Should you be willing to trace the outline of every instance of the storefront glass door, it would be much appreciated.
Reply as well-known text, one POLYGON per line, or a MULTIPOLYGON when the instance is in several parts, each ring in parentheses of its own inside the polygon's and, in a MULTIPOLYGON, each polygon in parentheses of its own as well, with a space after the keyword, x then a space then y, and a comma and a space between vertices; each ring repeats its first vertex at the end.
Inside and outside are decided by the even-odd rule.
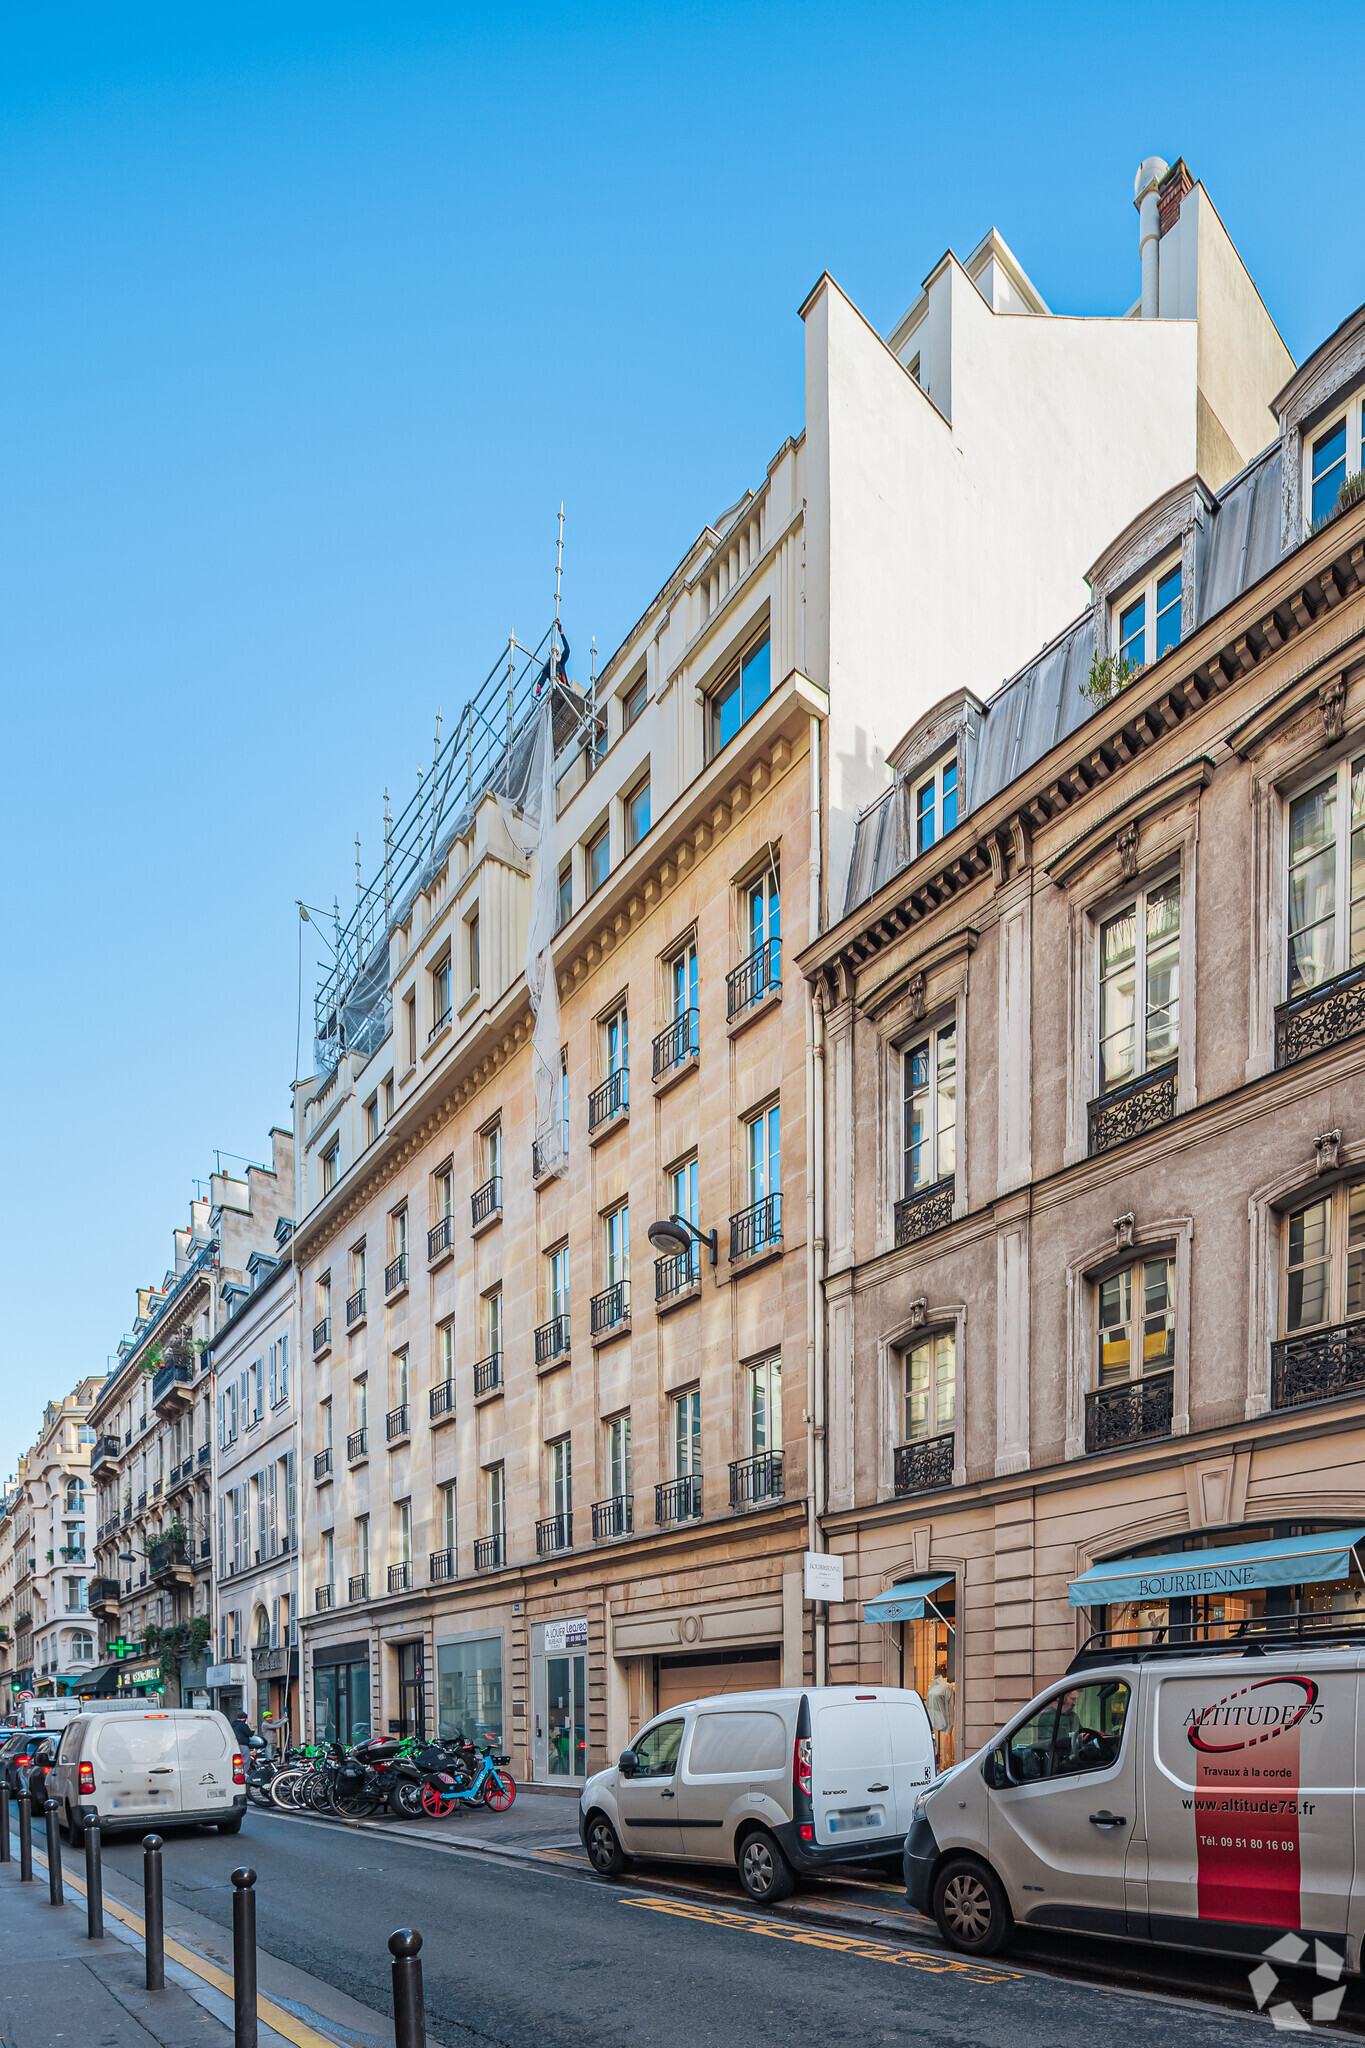
POLYGON ((532 1684, 533 1706, 532 1756, 534 1776, 539 1782, 583 1783, 588 1773, 588 1724, 587 1631, 586 1620, 533 1625, 532 1635, 532 1684))

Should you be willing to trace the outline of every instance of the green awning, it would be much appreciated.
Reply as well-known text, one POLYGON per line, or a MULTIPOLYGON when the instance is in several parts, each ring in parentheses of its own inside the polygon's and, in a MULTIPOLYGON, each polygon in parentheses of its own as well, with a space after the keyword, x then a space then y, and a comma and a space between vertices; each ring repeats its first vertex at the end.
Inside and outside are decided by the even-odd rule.
POLYGON ((865 1604, 863 1612, 863 1620, 870 1623, 923 1618, 926 1597, 942 1587, 953 1583, 954 1573, 938 1572, 895 1585, 865 1604))
POLYGON ((1078 1608, 1124 1601, 1162 1600, 1345 1579, 1351 1575, 1354 1548, 1365 1535, 1365 1529, 1357 1528, 1228 1547, 1104 1561, 1069 1584, 1069 1605, 1078 1608))

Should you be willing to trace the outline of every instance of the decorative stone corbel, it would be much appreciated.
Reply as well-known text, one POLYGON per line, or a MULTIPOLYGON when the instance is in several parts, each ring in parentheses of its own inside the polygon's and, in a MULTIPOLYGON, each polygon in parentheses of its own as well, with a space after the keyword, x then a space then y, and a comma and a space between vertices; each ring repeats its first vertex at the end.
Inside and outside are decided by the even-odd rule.
POLYGON ((1339 1162, 1339 1156, 1342 1134, 1338 1127, 1318 1135, 1314 1140, 1315 1154, 1315 1170, 1318 1175, 1337 1170, 1339 1162))
POLYGON ((913 1330, 924 1327, 927 1321, 928 1311, 927 1297, 922 1296, 910 1302, 908 1312, 908 1327, 913 1330))
POLYGON ((1132 1248, 1134 1242, 1135 1214, 1131 1211, 1114 1218, 1115 1250, 1124 1250, 1132 1248))
POLYGON ((925 1017, 927 1004, 927 976, 922 972, 917 972, 910 977, 907 989, 909 1004, 910 1021, 919 1022, 925 1017))
POLYGON ((1324 740, 1330 743, 1337 741, 1343 736, 1346 693, 1345 675, 1338 675, 1323 685, 1318 692, 1323 724, 1324 740))
POLYGON ((1122 876, 1125 880, 1135 879, 1138 869, 1138 827, 1135 821, 1122 828, 1116 838, 1115 845, 1119 856, 1122 876))

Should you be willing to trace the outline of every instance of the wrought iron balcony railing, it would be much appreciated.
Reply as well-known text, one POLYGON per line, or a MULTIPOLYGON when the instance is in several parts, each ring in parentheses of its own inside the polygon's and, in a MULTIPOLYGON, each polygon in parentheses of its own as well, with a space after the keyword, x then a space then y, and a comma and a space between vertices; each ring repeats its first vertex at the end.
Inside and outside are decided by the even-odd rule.
POLYGON ((315 1482, 319 1483, 332 1475, 332 1449, 330 1445, 314 1454, 314 1470, 315 1482))
POLYGON ((588 1100, 589 1120, 589 1132, 593 1131, 629 1109, 628 1069, 623 1067, 616 1070, 590 1092, 588 1100))
POLYGON ((1091 1101, 1088 1105, 1088 1153, 1093 1156, 1137 1137, 1174 1119, 1177 1099, 1177 1062, 1170 1062, 1128 1082, 1091 1101))
POLYGON ((682 1065, 699 1052, 699 1011, 693 1007, 681 1013, 654 1038, 652 1046, 652 1078, 656 1081, 682 1065))
POLYGON ((450 1214, 441 1217, 428 1231, 427 1245, 429 1262, 433 1261, 451 1249, 453 1242, 454 1217, 450 1214))
POLYGON ((362 1287, 346 1300, 346 1323, 349 1328, 366 1315, 366 1289, 362 1287))
POLYGON ((952 1486, 955 1449, 955 1432, 948 1431, 934 1436, 914 1439, 895 1448, 893 1454, 893 1490, 898 1497, 943 1489, 952 1486))
POLYGON ((192 1550, 186 1538, 168 1536, 153 1541, 148 1547, 147 1552, 149 1566, 153 1579, 174 1575, 178 1568, 189 1568, 192 1564, 192 1550))
POLYGON ((501 1214, 503 1205, 503 1186, 501 1176, 493 1176, 474 1192, 471 1198, 472 1228, 477 1229, 484 1223, 492 1220, 501 1214))
POLYGON ((499 1533, 484 1538, 476 1539, 474 1547, 474 1559, 476 1571, 485 1571, 500 1568, 505 1561, 505 1536, 499 1533))
POLYGON ((386 1440, 391 1443, 408 1436, 410 1432, 409 1404, 402 1403, 386 1415, 386 1440))
POLYGON ((119 1437, 115 1434, 104 1434, 96 1440, 91 1453, 91 1470, 92 1474, 105 1462, 118 1456, 120 1448, 119 1437))
POLYGON ((429 1581, 434 1584, 452 1580, 455 1576, 455 1553, 452 1548, 442 1549, 429 1554, 429 1581))
POLYGON ((700 1518, 702 1511, 702 1474, 692 1473, 655 1486, 656 1525, 660 1526, 700 1518))
POLYGON ((387 1589, 390 1594, 409 1591, 413 1589, 413 1565, 410 1559, 394 1564, 389 1565, 387 1569, 387 1589))
POLYGON ((353 1605, 369 1599, 369 1573, 351 1575, 348 1581, 348 1602, 353 1605))
POLYGON ((729 1467, 731 1507, 735 1509, 781 1499, 783 1495, 783 1451, 776 1450, 761 1453, 742 1461, 732 1462, 729 1467))
POLYGON ((633 1532, 633 1497, 629 1494, 619 1494, 592 1505, 592 1530, 594 1542, 620 1537, 633 1532))
POLYGON ((1285 1067, 1365 1031, 1365 966, 1358 966, 1278 1006, 1275 1013, 1275 1067, 1285 1067))
POLYGON ((196 1467, 206 1467, 211 1461, 211 1444, 205 1443, 199 1447, 196 1456, 196 1467))
POLYGON ((1086 1394, 1086 1452, 1097 1452, 1170 1435, 1173 1415, 1174 1372, 1170 1369, 1094 1389, 1086 1394))
POLYGON ((476 1363, 473 1370, 475 1397, 489 1394, 503 1386, 503 1355, 500 1349, 476 1363))
POLYGON ((1271 1409, 1287 1409, 1355 1392, 1365 1387, 1365 1318, 1298 1334, 1272 1343, 1271 1409))
POLYGON ((538 1179, 555 1167, 560 1166, 567 1159, 568 1145, 567 1123, 562 1131, 547 1131, 533 1140, 532 1155, 533 1178, 538 1179))
POLYGON ((730 1261, 779 1248, 782 1238, 781 1214, 782 1200, 780 1193, 773 1193, 730 1218, 730 1261))
POLYGON ((572 1511, 538 1520, 536 1526, 536 1544, 538 1557, 572 1548, 572 1511))
POLYGON ((385 1267, 385 1295, 392 1294, 408 1282, 408 1253, 403 1251, 385 1267))
POLYGON ((951 1222, 955 1195, 955 1176, 947 1176, 942 1179, 915 1191, 895 1205, 895 1244, 902 1246, 929 1236, 951 1222))
POLYGON ((730 1021, 771 994, 781 993, 781 940, 774 938, 762 943, 734 970, 727 975, 727 1017, 730 1021))
POLYGON ((428 1044, 432 1043, 451 1021, 452 1013, 452 1006, 448 1005, 431 1025, 428 1034, 428 1044))
POLYGON ((315 1587, 315 1611, 324 1611, 333 1607, 333 1588, 329 1583, 315 1587))
POLYGON ((152 1381, 152 1402, 154 1408, 159 1408, 173 1388, 190 1386, 194 1377, 194 1367, 187 1363, 175 1362, 161 1365, 155 1371, 152 1381))
POLYGON ((315 1356, 328 1346, 331 1340, 331 1318, 329 1314, 315 1325, 313 1331, 313 1351, 315 1356))
POLYGON ((665 1304, 673 1302, 698 1290, 700 1286, 699 1248, 691 1247, 688 1251, 660 1258, 655 1261, 655 1303, 665 1304))
POLYGON ((455 1388, 453 1380, 446 1380, 432 1387, 429 1394, 430 1421, 434 1422, 453 1416, 455 1412, 455 1388))
POLYGON ((347 1462, 354 1463, 368 1455, 368 1427, 366 1426, 349 1434, 347 1440, 347 1462))
POLYGON ((570 1354, 570 1322, 567 1314, 561 1314, 551 1318, 547 1323, 538 1327, 535 1333, 535 1358, 538 1366, 570 1354))
POLYGON ((592 1297, 590 1307, 591 1334, 595 1336, 625 1325, 630 1319, 629 1281, 621 1280, 613 1283, 592 1297))

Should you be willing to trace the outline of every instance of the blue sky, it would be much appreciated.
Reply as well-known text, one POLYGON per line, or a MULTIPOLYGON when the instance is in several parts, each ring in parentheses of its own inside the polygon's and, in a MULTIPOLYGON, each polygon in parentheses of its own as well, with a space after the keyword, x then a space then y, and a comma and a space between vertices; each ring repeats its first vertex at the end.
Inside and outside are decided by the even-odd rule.
POLYGON ((1354 10, 1208 6, 1142 19, 1129 10, 770 6, 744 8, 73 7, 6 13, 0 69, 0 665, 4 703, 1 1067, 9 1086, 0 1209, 0 1473, 33 1437, 44 1399, 106 1364, 215 1150, 261 1157, 270 1123, 288 1118, 298 998, 294 899, 346 898, 359 828, 367 873, 378 854, 383 787, 406 802, 441 703, 450 717, 513 631, 534 642, 551 614, 556 509, 566 501, 565 617, 580 672, 631 624, 708 516, 733 500, 802 419, 801 298, 826 267, 884 330, 947 245, 964 255, 994 223, 1057 311, 1122 311, 1139 289, 1132 173, 1145 154, 1184 155, 1207 186, 1298 359, 1365 297, 1365 253, 1346 198, 1361 187, 1359 122, 1304 103, 1298 151, 1283 148, 1286 50, 1310 48, 1315 71, 1359 46, 1354 10))

